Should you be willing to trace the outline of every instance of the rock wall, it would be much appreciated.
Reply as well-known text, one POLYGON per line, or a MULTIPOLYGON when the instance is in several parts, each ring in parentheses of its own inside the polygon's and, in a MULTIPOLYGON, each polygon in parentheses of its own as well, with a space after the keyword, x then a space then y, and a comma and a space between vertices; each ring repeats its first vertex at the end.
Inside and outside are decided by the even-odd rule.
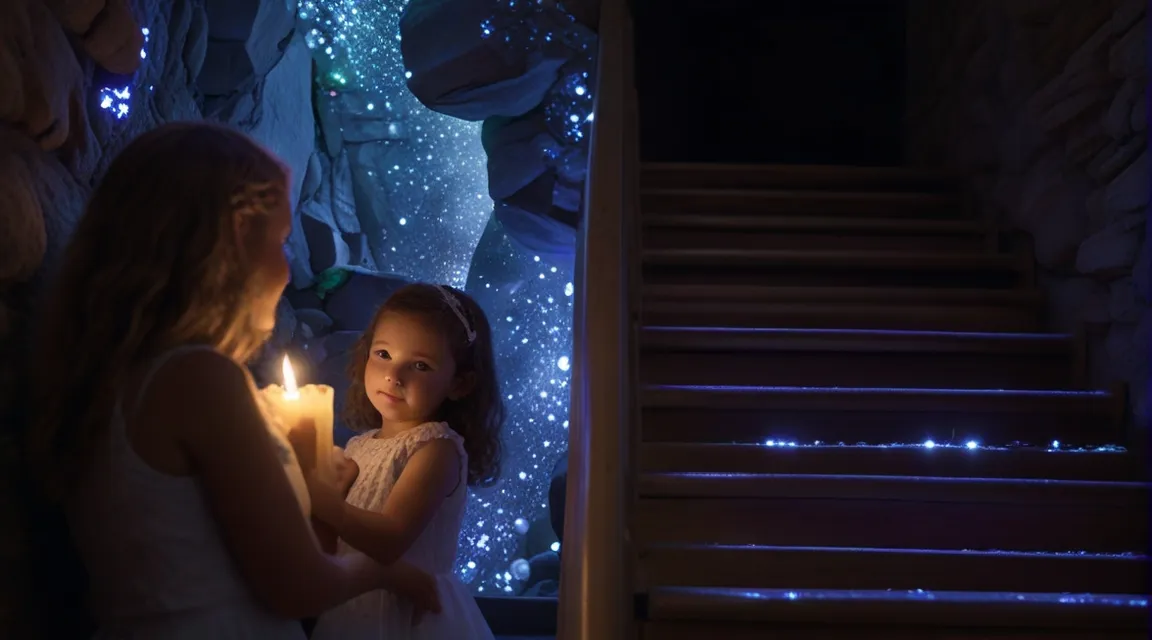
POLYGON ((1040 283, 1049 295, 1051 330, 1087 329, 1093 384, 1103 385, 1118 381, 1128 382, 1136 421, 1147 424, 1149 257, 1146 243, 1149 176, 1147 153, 1147 0, 912 0, 908 2, 908 70, 907 161, 911 164, 958 168, 972 175, 976 203, 1007 227, 1028 232, 1033 238, 1040 283))
POLYGON ((124 145, 142 132, 169 121, 207 119, 229 123, 253 135, 283 158, 292 169, 294 194, 298 197, 316 137, 312 110, 310 53, 296 27, 294 4, 275 0, 230 0, 226 3, 203 0, 12 0, 0 30, 0 227, 0 344, 11 346, 42 279, 67 241, 94 182, 124 145))

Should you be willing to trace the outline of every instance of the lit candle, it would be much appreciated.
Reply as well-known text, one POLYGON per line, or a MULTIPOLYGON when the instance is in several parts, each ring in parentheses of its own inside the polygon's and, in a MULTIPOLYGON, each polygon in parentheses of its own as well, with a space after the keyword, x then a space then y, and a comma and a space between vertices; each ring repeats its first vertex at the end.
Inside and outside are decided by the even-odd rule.
POLYGON ((313 384, 298 386, 290 360, 286 355, 283 362, 284 386, 270 385, 263 390, 270 410, 276 414, 283 428, 289 432, 299 427, 303 421, 310 420, 314 423, 316 435, 316 459, 320 477, 327 482, 335 482, 335 472, 333 461, 334 390, 331 386, 313 384))

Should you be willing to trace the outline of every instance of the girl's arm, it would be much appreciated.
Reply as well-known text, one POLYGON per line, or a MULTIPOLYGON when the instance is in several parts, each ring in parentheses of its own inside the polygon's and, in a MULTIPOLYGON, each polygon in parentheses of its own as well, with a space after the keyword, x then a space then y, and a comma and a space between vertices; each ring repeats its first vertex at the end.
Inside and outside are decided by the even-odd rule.
POLYGON ((284 472, 274 444, 255 399, 253 385, 247 373, 231 359, 209 351, 196 351, 175 358, 158 372, 141 403, 138 427, 160 424, 172 430, 175 440, 190 462, 206 494, 207 501, 220 526, 224 540, 254 596, 273 613, 286 618, 301 618, 319 613, 364 592, 381 587, 385 580, 379 565, 360 555, 339 559, 328 557, 319 550, 284 472))
POLYGON ((444 500, 464 479, 460 477, 460 457, 454 442, 444 439, 435 439, 424 445, 413 454, 395 485, 382 511, 376 512, 358 508, 344 502, 321 506, 324 512, 315 514, 333 525, 342 539, 351 546, 385 565, 392 565, 407 551, 426 527, 444 500))

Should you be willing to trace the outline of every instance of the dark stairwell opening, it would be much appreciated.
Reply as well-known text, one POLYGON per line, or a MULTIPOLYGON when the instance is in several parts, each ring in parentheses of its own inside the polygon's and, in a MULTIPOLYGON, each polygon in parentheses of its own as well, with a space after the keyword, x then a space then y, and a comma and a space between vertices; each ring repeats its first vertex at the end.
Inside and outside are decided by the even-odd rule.
POLYGON ((636 0, 636 70, 640 115, 641 152, 643 161, 876 165, 900 165, 905 94, 905 3, 901 0, 807 0, 803 2, 773 2, 750 0, 718 0, 703 2, 636 0))

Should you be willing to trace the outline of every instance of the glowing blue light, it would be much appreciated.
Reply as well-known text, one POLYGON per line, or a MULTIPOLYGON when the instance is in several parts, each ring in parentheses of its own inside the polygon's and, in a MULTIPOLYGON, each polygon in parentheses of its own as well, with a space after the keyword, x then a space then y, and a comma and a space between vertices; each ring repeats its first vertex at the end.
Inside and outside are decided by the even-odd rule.
POLYGON ((976 441, 967 441, 966 446, 969 450, 973 450, 977 449, 979 445, 976 441))
POLYGON ((107 87, 100 90, 99 101, 99 106, 103 109, 113 114, 116 119, 124 119, 130 114, 130 101, 132 96, 131 87, 111 88, 107 87))
POLYGON ((559 542, 553 542, 550 547, 550 549, 554 552, 559 552, 561 547, 561 543, 559 542))
MULTIPOLYGON (((122 120, 128 117, 131 111, 132 86, 122 86, 120 87, 102 87, 98 93, 98 105, 101 109, 109 112, 118 120, 122 120)), ((147 27, 140 30, 144 38, 144 44, 139 53, 141 60, 147 59, 146 46, 150 39, 150 31, 147 27)))
POLYGON ((922 446, 927 449, 931 449, 935 448, 936 444, 933 440, 929 439, 924 442, 922 446))

